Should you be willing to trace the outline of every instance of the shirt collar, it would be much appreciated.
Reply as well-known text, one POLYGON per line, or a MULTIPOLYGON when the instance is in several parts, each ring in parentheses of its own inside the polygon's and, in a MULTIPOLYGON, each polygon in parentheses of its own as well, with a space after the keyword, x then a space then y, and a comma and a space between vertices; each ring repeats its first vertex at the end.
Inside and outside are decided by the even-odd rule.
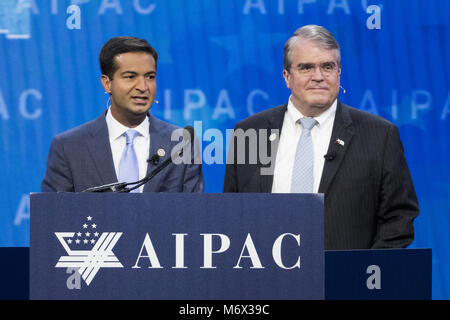
MULTIPOLYGON (((329 108, 324 112, 318 116, 314 117, 314 119, 318 122, 318 126, 320 127, 336 113, 337 105, 337 98, 333 103, 330 108, 329 108)), ((287 111, 291 119, 294 123, 298 121, 300 119, 305 117, 294 105, 291 100, 291 96, 288 103, 287 110, 287 111)))
MULTIPOLYGON (((106 115, 106 119, 108 130, 110 141, 116 140, 122 136, 125 132, 131 128, 125 126, 116 120, 113 116, 109 108, 106 115)), ((139 134, 145 138, 149 138, 149 119, 147 115, 146 117, 137 127, 133 128, 139 132, 139 134)))

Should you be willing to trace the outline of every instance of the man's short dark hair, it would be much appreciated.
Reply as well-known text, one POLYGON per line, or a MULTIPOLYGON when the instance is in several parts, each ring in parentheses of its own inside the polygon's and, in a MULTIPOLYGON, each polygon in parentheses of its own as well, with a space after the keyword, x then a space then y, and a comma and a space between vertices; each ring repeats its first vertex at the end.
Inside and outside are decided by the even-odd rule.
POLYGON ((156 67, 158 57, 157 53, 146 40, 134 37, 126 36, 121 36, 112 38, 104 44, 100 52, 99 58, 100 66, 102 74, 106 75, 112 80, 115 72, 117 68, 115 61, 115 57, 118 55, 129 52, 144 52, 148 53, 154 57, 156 67))

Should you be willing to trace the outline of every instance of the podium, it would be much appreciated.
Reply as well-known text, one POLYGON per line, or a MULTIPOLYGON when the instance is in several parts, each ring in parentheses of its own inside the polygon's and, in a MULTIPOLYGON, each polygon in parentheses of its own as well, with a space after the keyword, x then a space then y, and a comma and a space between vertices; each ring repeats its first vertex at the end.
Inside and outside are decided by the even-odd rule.
POLYGON ((185 300, 274 300, 369 299, 431 299, 431 249, 404 250, 364 250, 323 252, 323 196, 318 194, 194 194, 190 193, 104 194, 49 193, 31 195, 30 272, 30 299, 122 299, 185 300))
POLYGON ((57 193, 57 194, 31 194, 30 275, 30 299, 182 299, 206 300, 237 299, 294 299, 324 299, 323 201, 323 195, 314 194, 302 195, 232 194, 162 193, 116 194, 57 193))

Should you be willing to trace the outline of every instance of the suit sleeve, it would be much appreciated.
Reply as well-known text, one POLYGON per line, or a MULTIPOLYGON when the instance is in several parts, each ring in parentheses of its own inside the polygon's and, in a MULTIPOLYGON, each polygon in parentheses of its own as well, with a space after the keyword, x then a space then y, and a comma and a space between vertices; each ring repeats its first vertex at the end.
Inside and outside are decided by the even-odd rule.
MULTIPOLYGON (((238 192, 236 173, 236 165, 237 161, 236 148, 236 139, 235 134, 233 133, 228 150, 229 150, 227 155, 226 162, 223 190, 224 193, 238 192)), ((237 125, 234 129, 234 133, 237 127, 237 125)))
POLYGON ((223 191, 225 193, 237 192, 236 182, 235 171, 235 166, 232 164, 228 164, 226 165, 223 191))
POLYGON ((55 137, 51 143, 49 154, 47 160, 47 167, 45 175, 41 185, 41 192, 56 192, 58 191, 73 192, 74 188, 72 175, 64 150, 64 145, 58 137, 55 137))
POLYGON ((185 174, 183 186, 183 192, 204 192, 204 180, 202 171, 201 160, 201 151, 198 142, 197 138, 194 138, 194 148, 191 148, 191 159, 194 160, 192 164, 187 165, 187 168, 185 174))
POLYGON ((406 161, 402 145, 397 127, 392 126, 390 131, 386 140, 383 161, 383 170, 380 197, 380 203, 377 227, 377 232, 373 248, 394 248, 407 247, 414 239, 414 231, 413 220, 419 215, 419 208, 417 199, 410 173, 406 161))

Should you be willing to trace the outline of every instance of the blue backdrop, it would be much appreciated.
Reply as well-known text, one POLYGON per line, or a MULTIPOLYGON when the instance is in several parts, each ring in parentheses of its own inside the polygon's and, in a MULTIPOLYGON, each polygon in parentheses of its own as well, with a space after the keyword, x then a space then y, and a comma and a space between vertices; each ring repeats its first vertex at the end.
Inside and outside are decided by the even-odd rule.
POLYGON ((339 96, 343 102, 382 116, 395 123, 399 128, 421 207, 421 214, 415 222, 416 236, 412 248, 433 248, 433 299, 450 299, 450 274, 446 271, 450 261, 450 172, 449 168, 450 148, 446 147, 450 136, 450 1, 424 0, 158 0, 1 0, 0 5, 0 169, 2 180, 0 187, 0 246, 29 246, 29 192, 39 192, 51 138, 56 134, 97 117, 105 110, 107 99, 99 80, 98 54, 103 44, 112 36, 129 35, 146 38, 159 52, 157 84, 157 99, 161 102, 151 108, 154 115, 180 126, 197 123, 204 151, 211 154, 211 144, 223 145, 225 149, 216 148, 208 163, 203 165, 207 192, 222 192, 226 139, 226 130, 233 128, 237 121, 261 110, 287 102, 289 94, 282 77, 283 42, 299 27, 306 24, 320 24, 330 30, 342 47, 342 69, 341 84, 347 91, 339 96), (369 5, 377 5, 380 10, 380 21, 372 10, 366 10, 369 5))

